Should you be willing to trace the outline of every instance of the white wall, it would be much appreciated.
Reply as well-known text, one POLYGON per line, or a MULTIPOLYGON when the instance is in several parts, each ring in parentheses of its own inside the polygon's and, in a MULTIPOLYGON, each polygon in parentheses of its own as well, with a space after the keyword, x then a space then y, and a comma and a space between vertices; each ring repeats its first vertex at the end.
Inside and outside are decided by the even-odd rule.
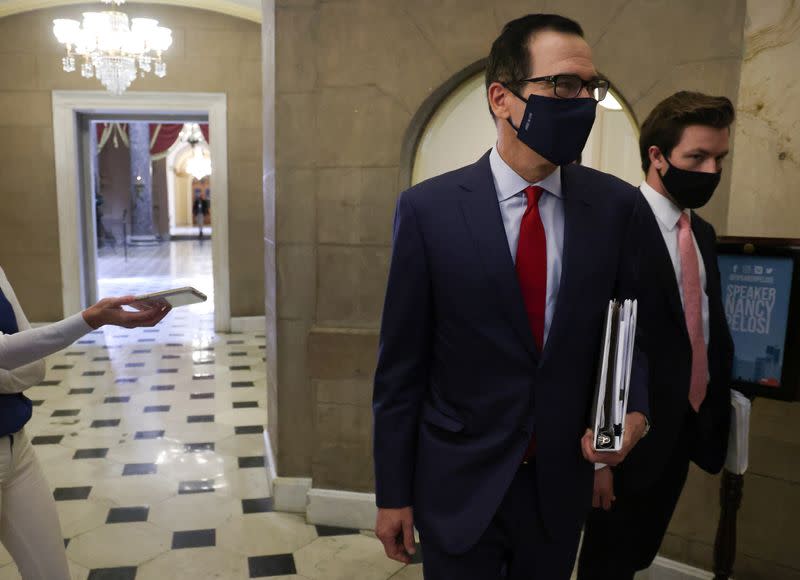
POLYGON ((634 185, 638 186, 644 180, 638 146, 639 132, 632 122, 627 112, 623 110, 610 110, 602 106, 598 106, 595 123, 582 155, 582 164, 616 176, 634 185))
POLYGON ((412 173, 412 184, 418 183, 426 179, 469 164, 474 162, 496 143, 496 129, 488 108, 484 85, 484 75, 481 73, 465 82, 446 99, 434 114, 427 126, 418 145, 412 173))

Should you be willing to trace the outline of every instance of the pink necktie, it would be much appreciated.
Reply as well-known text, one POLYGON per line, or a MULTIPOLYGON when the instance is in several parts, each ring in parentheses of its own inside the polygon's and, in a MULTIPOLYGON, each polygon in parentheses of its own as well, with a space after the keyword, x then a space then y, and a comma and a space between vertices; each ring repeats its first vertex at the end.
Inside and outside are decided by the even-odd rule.
POLYGON ((708 376, 708 369, 707 348, 704 336, 702 316, 700 273, 697 255, 693 239, 689 217, 686 213, 682 212, 679 221, 678 244, 681 268, 681 284, 683 292, 684 313, 692 350, 691 380, 689 394, 689 402, 694 410, 698 411, 706 395, 708 376))

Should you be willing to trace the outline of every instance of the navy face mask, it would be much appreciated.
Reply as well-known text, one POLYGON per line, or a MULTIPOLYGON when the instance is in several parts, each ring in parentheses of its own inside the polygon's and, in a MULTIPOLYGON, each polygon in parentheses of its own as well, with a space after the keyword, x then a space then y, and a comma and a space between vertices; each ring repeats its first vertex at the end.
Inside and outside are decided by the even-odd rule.
POLYGON ((571 98, 567 99, 534 95, 526 99, 514 92, 514 95, 527 103, 520 126, 516 128, 509 117, 508 122, 517 132, 518 139, 547 160, 558 166, 566 165, 578 159, 587 141, 595 119, 597 102, 594 98, 571 98))
POLYGON ((711 198, 721 179, 721 172, 710 173, 686 170, 673 166, 665 156, 664 158, 669 168, 665 174, 659 175, 665 188, 670 195, 681 208, 697 209, 705 205, 711 198))

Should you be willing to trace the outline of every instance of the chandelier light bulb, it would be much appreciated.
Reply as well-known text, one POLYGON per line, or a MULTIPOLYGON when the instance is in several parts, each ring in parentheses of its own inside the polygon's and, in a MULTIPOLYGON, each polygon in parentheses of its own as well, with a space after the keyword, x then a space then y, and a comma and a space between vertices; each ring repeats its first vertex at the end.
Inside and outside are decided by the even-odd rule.
POLYGON ((211 161, 209 155, 200 147, 193 145, 192 148, 192 155, 187 162, 186 167, 186 172, 190 174, 194 179, 199 181, 212 174, 212 170, 211 161))
POLYGON ((166 65, 163 61, 163 53, 172 45, 172 33, 170 29, 160 26, 157 20, 149 18, 134 18, 129 20, 128 15, 116 9, 126 0, 103 0, 103 4, 113 5, 114 10, 99 12, 84 12, 82 22, 70 19, 57 19, 53 21, 53 32, 59 43, 64 45, 67 54, 62 58, 62 67, 65 72, 74 72, 76 68, 75 56, 82 57, 81 75, 86 78, 98 78, 108 91, 118 95, 123 93, 137 77, 152 72, 159 78, 166 77, 166 65))

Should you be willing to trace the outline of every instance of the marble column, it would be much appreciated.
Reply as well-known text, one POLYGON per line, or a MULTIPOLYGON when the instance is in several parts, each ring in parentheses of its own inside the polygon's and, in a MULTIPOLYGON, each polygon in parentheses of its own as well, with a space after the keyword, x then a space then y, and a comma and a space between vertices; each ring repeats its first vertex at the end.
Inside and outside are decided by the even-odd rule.
POLYGON ((130 244, 148 245, 158 243, 155 231, 153 216, 152 187, 152 179, 150 153, 150 136, 148 123, 140 122, 129 123, 129 133, 131 168, 131 233, 130 244))

